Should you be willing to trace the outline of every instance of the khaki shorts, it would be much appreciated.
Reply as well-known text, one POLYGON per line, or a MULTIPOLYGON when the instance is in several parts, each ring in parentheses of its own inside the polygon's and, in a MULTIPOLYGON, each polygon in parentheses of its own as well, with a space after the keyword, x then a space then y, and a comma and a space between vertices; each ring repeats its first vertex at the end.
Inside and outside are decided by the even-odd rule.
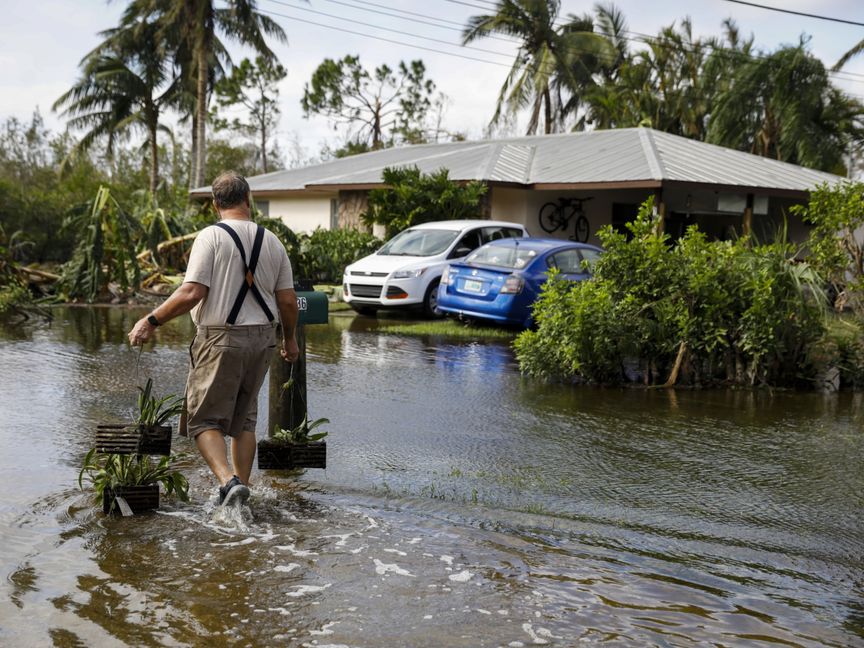
POLYGON ((271 325, 253 326, 200 327, 190 347, 190 368, 186 390, 187 425, 186 436, 193 438, 205 430, 216 429, 233 438, 244 431, 255 431, 257 412, 257 398, 276 345, 275 327, 271 325))

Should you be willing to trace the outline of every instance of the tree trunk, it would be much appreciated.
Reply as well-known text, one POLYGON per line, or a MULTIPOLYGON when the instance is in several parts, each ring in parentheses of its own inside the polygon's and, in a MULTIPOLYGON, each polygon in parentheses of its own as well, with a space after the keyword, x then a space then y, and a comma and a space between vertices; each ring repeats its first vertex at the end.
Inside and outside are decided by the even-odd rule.
POLYGON ((196 91, 197 143, 194 186, 199 187, 203 185, 205 180, 206 156, 206 131, 208 92, 207 84, 209 68, 207 47, 202 43, 197 52, 197 67, 198 75, 196 91))
POLYGON ((148 127, 150 140, 149 144, 150 152, 150 192, 151 196, 155 196, 158 185, 159 173, 158 147, 157 142, 157 130, 158 128, 156 119, 152 119, 148 127))
POLYGON ((545 134, 552 134, 552 113, 551 98, 550 93, 548 87, 546 87, 543 93, 545 108, 545 134))
POLYGON ((262 121, 261 128, 261 151, 263 172, 266 173, 268 172, 268 166, 266 146, 267 137, 266 132, 266 126, 262 121))
POLYGON ((189 188, 192 189, 196 188, 195 179, 197 176, 197 152, 198 148, 197 143, 198 130, 197 129, 197 113, 193 113, 192 118, 192 128, 191 147, 189 163, 189 174, 188 178, 189 188))
POLYGON ((676 384, 681 366, 687 351, 687 347, 686 342, 681 341, 677 356, 670 374, 666 382, 663 386, 667 388, 672 387, 676 384))

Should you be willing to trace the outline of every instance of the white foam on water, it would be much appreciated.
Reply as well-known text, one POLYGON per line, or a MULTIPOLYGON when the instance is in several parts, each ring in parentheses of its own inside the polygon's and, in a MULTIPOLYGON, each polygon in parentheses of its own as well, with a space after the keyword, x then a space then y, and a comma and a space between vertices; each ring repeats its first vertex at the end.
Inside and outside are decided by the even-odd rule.
POLYGON ((327 589, 333 585, 329 583, 322 586, 308 585, 300 585, 294 586, 296 591, 286 592, 287 596, 296 598, 311 593, 319 592, 327 589))
POLYGON ((429 620, 433 618, 433 615, 432 615, 426 614, 428 615, 424 615, 423 619, 425 620, 429 620))
POLYGON ((355 554, 357 554, 361 552, 368 547, 365 545, 363 545, 355 549, 351 550, 350 549, 350 553, 355 554))
POLYGON ((276 549, 289 552, 298 557, 316 556, 319 554, 316 552, 296 549, 296 543, 293 543, 289 545, 278 545, 274 547, 276 549))
POLYGON ((396 549, 390 548, 386 548, 382 551, 390 553, 394 553, 404 557, 408 555, 406 552, 396 549))
POLYGON ((468 570, 464 570, 456 574, 452 574, 448 576, 449 580, 455 582, 467 582, 473 577, 473 573, 468 570))
POLYGON ((452 556, 446 555, 442 555, 439 559, 440 561, 445 562, 448 566, 452 566, 454 558, 452 556))
POLYGON ((524 648, 525 644, 523 642, 519 641, 513 641, 508 644, 509 648, 524 648))
POLYGON ((373 560, 376 567, 376 573, 379 575, 385 575, 388 573, 393 573, 397 575, 415 577, 410 572, 400 567, 396 563, 386 564, 376 558, 373 560))
POLYGON ((534 629, 532 624, 527 622, 522 624, 522 628, 531 638, 534 645, 545 645, 550 643, 548 639, 551 638, 561 638, 559 637, 554 637, 550 631, 544 628, 540 628, 534 629))
POLYGON ((318 644, 316 640, 315 642, 311 643, 303 643, 301 648, 350 648, 350 646, 343 644, 318 644))
POLYGON ((374 528, 379 528, 379 525, 377 521, 371 517, 367 515, 365 518, 368 523, 368 525, 365 530, 376 529, 374 528))
POLYGON ((315 636, 324 636, 334 634, 334 631, 329 628, 336 625, 341 622, 335 621, 326 624, 322 626, 321 630, 311 630, 308 634, 315 636))
POLYGON ((296 563, 291 563, 287 565, 276 565, 273 569, 273 571, 285 573, 289 573, 294 570, 300 567, 300 565, 296 563))
POLYGON ((354 535, 353 531, 352 533, 320 536, 324 539, 339 538, 339 541, 335 543, 335 546, 342 547, 346 546, 347 540, 354 535))
POLYGON ((415 537, 408 541, 407 540, 407 544, 412 545, 418 544, 422 541, 422 537, 415 537))
POLYGON ((476 611, 481 614, 487 615, 491 615, 493 613, 487 610, 478 608, 476 611))
POLYGON ((242 540, 232 542, 216 543, 209 543, 213 547, 224 547, 241 546, 251 544, 259 540, 255 537, 248 537, 242 540))

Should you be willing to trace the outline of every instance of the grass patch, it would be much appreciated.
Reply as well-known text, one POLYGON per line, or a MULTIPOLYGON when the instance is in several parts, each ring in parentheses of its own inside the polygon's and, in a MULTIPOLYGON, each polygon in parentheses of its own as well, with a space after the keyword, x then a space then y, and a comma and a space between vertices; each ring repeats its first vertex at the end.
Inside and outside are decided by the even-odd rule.
POLYGON ((517 332, 513 330, 473 324, 467 324, 452 320, 440 320, 436 321, 423 321, 384 325, 377 328, 378 332, 388 334, 440 336, 466 339, 499 340, 511 340, 516 336, 517 332))

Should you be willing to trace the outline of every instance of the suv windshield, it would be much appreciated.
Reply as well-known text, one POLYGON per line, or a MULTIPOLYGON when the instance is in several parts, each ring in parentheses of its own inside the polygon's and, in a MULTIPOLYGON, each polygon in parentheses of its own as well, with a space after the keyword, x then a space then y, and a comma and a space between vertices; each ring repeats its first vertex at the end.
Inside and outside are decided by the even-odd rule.
POLYGON ((536 256, 538 251, 523 246, 487 244, 476 251, 466 259, 466 263, 471 263, 518 269, 525 268, 536 256))
POLYGON ((406 256, 432 256, 444 253, 458 235, 460 231, 450 230, 415 229, 401 232, 383 246, 376 254, 383 255, 406 256))

